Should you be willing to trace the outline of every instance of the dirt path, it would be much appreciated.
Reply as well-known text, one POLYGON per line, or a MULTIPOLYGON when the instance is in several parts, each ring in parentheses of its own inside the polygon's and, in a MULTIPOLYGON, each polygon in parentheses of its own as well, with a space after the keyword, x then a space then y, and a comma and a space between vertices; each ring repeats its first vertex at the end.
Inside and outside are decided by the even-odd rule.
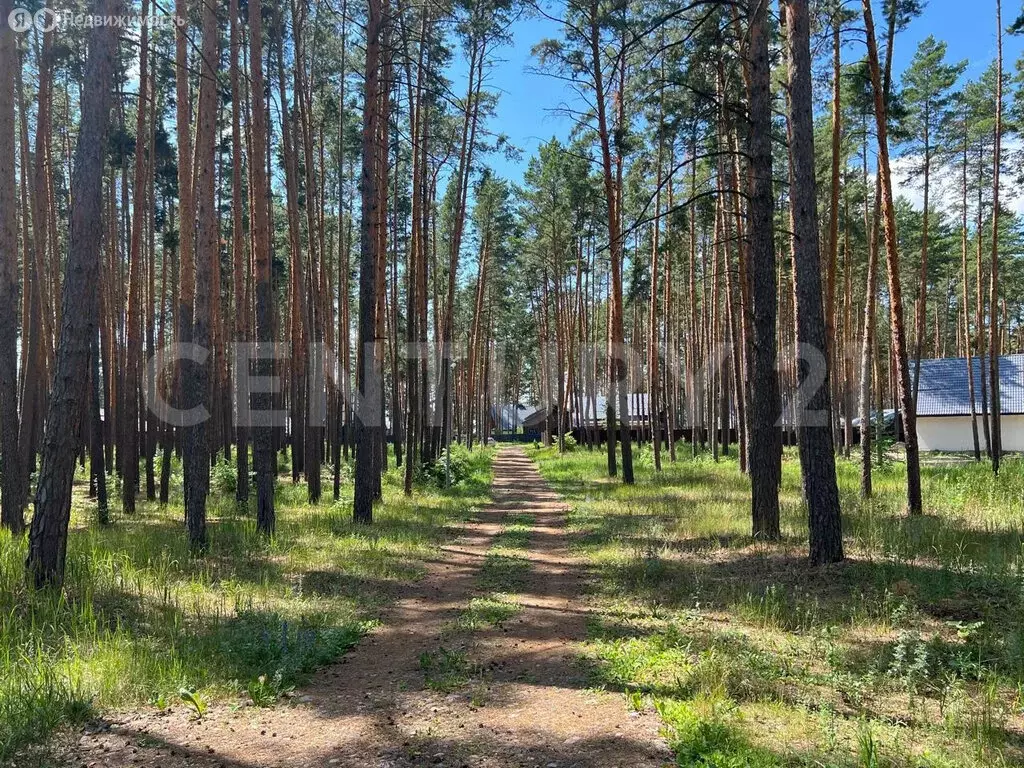
POLYGON ((143 712, 117 717, 91 727, 62 752, 61 763, 86 768, 139 766, 254 768, 323 766, 405 768, 410 766, 584 768, 654 768, 673 764, 655 716, 629 712, 621 694, 587 691, 587 672, 578 664, 580 643, 586 636, 587 613, 580 597, 586 566, 569 555, 564 526, 566 508, 520 449, 503 449, 495 459, 493 500, 455 543, 442 547, 421 581, 406 586, 380 627, 337 664, 323 670, 288 703, 269 708, 214 706, 201 722, 193 722, 182 706, 168 713, 143 712), (527 513, 535 518, 528 550, 521 553, 531 564, 517 589, 521 612, 499 626, 470 633, 453 632, 453 624, 472 598, 480 595, 480 567, 508 513, 527 513), (473 679, 450 694, 428 689, 420 659, 444 646, 472 660, 473 679))

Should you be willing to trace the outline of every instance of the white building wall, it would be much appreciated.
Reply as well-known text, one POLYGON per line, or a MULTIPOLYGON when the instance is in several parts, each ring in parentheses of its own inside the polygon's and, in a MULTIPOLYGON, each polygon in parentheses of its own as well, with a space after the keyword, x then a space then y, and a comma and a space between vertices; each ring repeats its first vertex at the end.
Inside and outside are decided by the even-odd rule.
MULTIPOLYGON (((918 417, 917 429, 921 451, 966 452, 974 449, 970 416, 945 416, 943 417, 918 417)), ((1003 451, 1024 452, 1024 415, 1004 415, 1001 420, 1003 451)), ((979 414, 979 440, 984 451, 984 434, 979 414)))

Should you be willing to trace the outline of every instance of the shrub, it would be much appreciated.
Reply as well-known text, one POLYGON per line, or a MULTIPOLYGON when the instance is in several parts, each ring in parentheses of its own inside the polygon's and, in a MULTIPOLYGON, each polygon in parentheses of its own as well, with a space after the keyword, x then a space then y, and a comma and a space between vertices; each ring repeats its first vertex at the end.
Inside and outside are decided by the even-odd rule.
POLYGON ((474 472, 472 453, 462 443, 453 443, 449 448, 442 452, 436 462, 424 466, 423 471, 425 477, 439 488, 444 488, 446 484, 446 479, 450 477, 450 483, 453 487, 468 478, 474 472))
POLYGON ((634 446, 633 453, 633 459, 634 467, 650 470, 654 469, 654 457, 653 450, 650 445, 643 445, 638 448, 634 446))
POLYGON ((235 493, 237 485, 237 470, 234 463, 225 460, 221 460, 213 467, 211 477, 211 486, 216 493, 222 495, 230 495, 235 493))

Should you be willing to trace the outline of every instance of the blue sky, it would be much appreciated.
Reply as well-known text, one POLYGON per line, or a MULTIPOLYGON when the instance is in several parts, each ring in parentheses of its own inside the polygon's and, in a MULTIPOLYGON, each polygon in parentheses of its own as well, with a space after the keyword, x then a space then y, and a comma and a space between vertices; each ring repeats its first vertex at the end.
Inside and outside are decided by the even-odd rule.
POLYGON ((489 158, 489 162, 498 175, 519 183, 530 157, 537 152, 539 145, 554 136, 565 139, 571 130, 571 120, 553 113, 568 97, 562 82, 546 75, 529 71, 537 64, 530 51, 541 40, 560 36, 559 24, 540 18, 522 18, 512 26, 513 44, 501 49, 496 55, 499 60, 493 70, 487 85, 492 90, 500 94, 497 117, 491 127, 494 131, 506 134, 514 145, 522 150, 521 162, 508 161, 503 157, 496 156, 489 158))
MULTIPOLYGON (((513 43, 498 52, 499 61, 492 72, 489 87, 501 94, 497 117, 490 129, 508 135, 513 143, 524 151, 520 163, 496 156, 487 160, 499 175, 519 183, 530 156, 535 153, 540 143, 556 136, 565 139, 571 128, 571 121, 551 112, 568 98, 562 82, 528 70, 535 64, 530 51, 542 38, 559 36, 559 25, 543 19, 525 18, 515 23, 512 29, 513 43)), ((994 59, 996 51, 995 0, 968 3, 963 0, 929 0, 923 13, 897 38, 894 67, 897 78, 910 61, 919 43, 930 34, 947 42, 951 61, 968 60, 967 78, 977 78, 994 59)), ((1024 47, 1024 38, 1004 36, 1005 72, 1010 75, 1024 47)), ((844 56, 852 60, 863 55, 864 43, 851 32, 844 56)), ((1004 26, 1008 26, 1020 11, 1020 5, 1013 0, 1003 0, 1004 26)), ((859 7, 859 3, 849 2, 851 8, 859 7)), ((881 4, 876 0, 876 13, 881 4)))
MULTIPOLYGON (((965 77, 976 79, 996 57, 996 45, 995 0, 966 1, 962 0, 929 0, 922 15, 913 21, 904 33, 896 38, 895 72, 901 72, 910 61, 918 44, 930 34, 948 43, 948 55, 951 62, 967 59, 969 63, 965 77)), ((1010 74, 1024 46, 1024 38, 1004 35, 1004 71, 1010 74)), ((1014 0, 1002 0, 1004 29, 1015 20, 1021 9, 1020 4, 1014 0)))

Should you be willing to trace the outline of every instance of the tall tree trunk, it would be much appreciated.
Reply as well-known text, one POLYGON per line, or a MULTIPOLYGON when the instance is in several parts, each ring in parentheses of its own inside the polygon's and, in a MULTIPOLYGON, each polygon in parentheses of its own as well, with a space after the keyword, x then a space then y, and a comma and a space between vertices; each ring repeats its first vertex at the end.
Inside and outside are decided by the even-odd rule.
POLYGON ((887 110, 882 82, 870 0, 863 0, 864 15, 868 48, 868 60, 873 89, 879 157, 882 217, 887 258, 892 346, 896 372, 897 391, 903 418, 907 463, 907 485, 908 507, 911 514, 920 514, 922 510, 920 463, 916 425, 916 411, 911 386, 903 312, 902 290, 899 262, 899 251, 889 158, 887 127, 887 110))
POLYGON ((921 242, 921 253, 919 267, 918 290, 915 318, 915 338, 913 388, 913 398, 916 408, 920 382, 920 363, 922 358, 926 333, 928 282, 929 231, 930 185, 932 150, 929 129, 930 118, 926 112, 923 131, 924 151, 923 208, 921 242))
POLYGON ((310 417, 315 413, 311 407, 325 390, 324 363, 321 354, 311 356, 307 345, 314 341, 320 349, 323 342, 323 329, 317 296, 319 292, 319 279, 323 274, 320 261, 323 256, 319 241, 323 230, 318 226, 317 201, 321 198, 314 159, 314 135, 310 113, 311 92, 306 71, 306 57, 303 31, 306 11, 303 5, 292 3, 295 44, 295 89, 298 112, 298 131, 303 151, 304 190, 306 197, 308 270, 303 317, 306 369, 304 373, 305 388, 303 394, 307 406, 301 415, 305 427, 304 452, 304 473, 307 484, 309 503, 318 504, 322 496, 321 479, 322 429, 319 413, 315 425, 310 417))
POLYGON ((52 105, 52 31, 43 32, 39 62, 35 144, 35 154, 30 167, 28 152, 28 138, 25 100, 21 98, 23 177, 31 178, 26 188, 32 204, 25 207, 25 213, 31 217, 31 242, 26 233, 23 266, 24 303, 21 385, 21 409, 18 468, 21 473, 22 501, 27 500, 30 490, 31 474, 36 468, 35 460, 42 416, 47 406, 46 384, 51 378, 46 363, 48 357, 46 347, 53 341, 52 329, 48 320, 50 313, 46 306, 46 277, 45 262, 50 235, 47 187, 50 175, 48 164, 52 105))
POLYGON ((773 227, 774 203, 773 187, 771 65, 768 42, 767 2, 752 0, 749 6, 749 32, 747 56, 749 63, 749 121, 748 153, 750 158, 750 265, 752 281, 753 327, 753 361, 750 463, 752 494, 753 536, 773 540, 780 536, 779 488, 781 479, 781 434, 777 426, 781 411, 781 400, 776 369, 777 347, 777 327, 776 258, 773 227))
MULTIPOLYGON (((110 88, 117 50, 116 28, 111 24, 92 28, 85 73, 81 123, 74 161, 68 250, 62 300, 62 323, 42 448, 42 458, 31 533, 27 567, 37 588, 61 585, 63 580, 73 478, 80 423, 86 414, 88 375, 91 341, 96 332, 98 308, 97 293, 102 237, 103 172, 110 103, 110 88)), ((104 0, 100 12, 113 15, 119 7, 118 0, 104 0)))
POLYGON ((107 493, 105 459, 103 447, 103 439, 101 409, 100 350, 98 329, 91 339, 91 395, 90 408, 91 426, 90 459, 90 476, 95 486, 97 505, 97 522, 101 525, 109 524, 108 497, 107 493))
MULTIPOLYGON (((622 474, 624 483, 632 484, 634 480, 628 399, 629 369, 624 339, 622 269, 624 247, 619 206, 621 185, 621 157, 617 176, 611 155, 612 129, 607 113, 606 88, 604 79, 598 4, 592 1, 589 8, 590 64, 595 96, 609 232, 610 267, 608 358, 609 386, 606 420, 609 444, 609 474, 614 475, 615 440, 613 436, 617 412, 622 454, 622 474)), ((618 93, 620 111, 626 94, 618 93)), ((620 70, 626 65, 622 60, 620 70)))
MULTIPOLYGON (((872 458, 872 372, 875 365, 875 331, 877 320, 876 303, 879 247, 877 226, 880 215, 880 184, 876 181, 873 205, 874 214, 869 213, 869 201, 865 198, 865 230, 868 235, 868 257, 862 342, 860 379, 859 383, 861 463, 861 496, 866 499, 873 495, 872 458)), ((867 188, 867 134, 865 130, 864 169, 865 190, 867 188)), ((877 418, 883 418, 880 411, 877 418)))
POLYGON ((357 422, 355 488, 353 516, 356 522, 371 523, 379 471, 378 459, 380 422, 383 406, 383 388, 378 320, 378 271, 381 218, 380 213, 380 168, 381 102, 383 89, 389 87, 381 79, 381 53, 384 22, 382 0, 369 0, 366 33, 364 104, 362 139, 360 254, 359 313, 357 371, 359 397, 357 422))
MULTIPOLYGON (((303 472, 306 454, 304 441, 306 428, 305 405, 307 324, 306 319, 307 303, 305 273, 299 216, 298 163, 296 156, 295 115, 288 105, 288 84, 284 60, 285 24, 282 12, 278 8, 275 12, 276 54, 278 77, 278 93, 281 115, 281 151, 285 173, 289 289, 290 387, 289 391, 291 468, 292 482, 297 483, 303 472)), ((299 90, 293 83, 292 93, 299 90)))
MULTIPOLYGON (((415 80, 412 74, 412 57, 408 54, 404 60, 409 107, 410 141, 412 146, 411 169, 411 191, 410 242, 406 259, 406 337, 407 349, 405 374, 407 407, 405 428, 407 449, 403 481, 403 491, 406 496, 411 496, 416 467, 419 444, 420 385, 418 360, 411 347, 418 335, 418 266, 420 253, 422 188, 422 174, 420 146, 423 114, 422 85, 427 9, 422 8, 420 15, 418 58, 415 80)), ((410 46, 404 13, 399 13, 399 19, 403 45, 408 53, 410 46)))
POLYGON ((832 371, 839 370, 841 347, 836 336, 836 279, 839 249, 839 220, 842 137, 841 87, 841 14, 839 8, 833 8, 832 51, 833 78, 831 112, 831 171, 828 258, 826 273, 825 299, 826 347, 822 349, 828 359, 832 371))
MULTIPOLYGON (((162 318, 159 347, 164 350, 168 334, 168 324, 171 329, 179 329, 178 313, 179 307, 175 297, 177 293, 178 277, 177 250, 173 248, 164 250, 165 269, 168 273, 171 284, 169 298, 165 294, 161 302, 161 314, 162 318)), ((170 494, 171 456, 174 446, 174 429, 170 419, 165 419, 161 431, 162 447, 159 498, 159 504, 164 505, 168 504, 170 494)), ((168 391, 175 392, 177 368, 175 365, 164 378, 168 391)), ((170 207, 169 228, 174 231, 174 208, 170 207)), ((110 406, 110 396, 105 396, 105 405, 110 406)), ((109 412, 104 416, 109 419, 109 412)))
MULTIPOLYGON (((191 343, 199 349, 208 349, 210 345, 211 297, 215 260, 219 261, 219 231, 215 195, 215 159, 218 103, 219 33, 216 11, 211 3, 202 3, 202 37, 199 98, 197 112, 198 121, 195 152, 195 218, 198 228, 196 245, 194 306, 192 320, 191 343)), ((206 419, 185 426, 183 436, 183 463, 189 467, 185 489, 185 515, 190 549, 201 552, 206 547, 206 503, 209 485, 210 452, 207 437, 206 419)), ((196 363, 185 379, 186 406, 190 408, 201 406, 210 413, 210 362, 196 363)))
MULTIPOLYGON (((867 283, 865 298, 865 322, 861 357, 860 398, 861 432, 861 495, 866 499, 872 495, 871 438, 871 405, 872 371, 880 364, 874 352, 877 341, 875 336, 877 296, 878 231, 881 215, 881 174, 875 174, 873 217, 869 218, 869 209, 865 202, 865 231, 869 236, 869 257, 867 283)), ((882 88, 885 100, 888 104, 891 88, 893 55, 896 29, 896 7, 890 3, 887 7, 887 22, 886 57, 882 88)), ((864 185, 867 190, 867 127, 864 123, 864 185)), ((877 407, 879 436, 881 436, 882 425, 881 382, 876 387, 880 401, 877 407)), ((876 442, 880 457, 882 450, 881 441, 876 442)))
MULTIPOLYGON (((241 137, 242 93, 240 85, 240 59, 241 37, 238 0, 229 0, 230 29, 230 57, 232 177, 231 182, 232 214, 232 237, 231 246, 233 281, 234 339, 237 344, 248 341, 248 324, 249 306, 246 300, 246 256, 243 218, 244 208, 242 177, 243 154, 241 137)), ((235 430, 236 456, 236 501, 245 506, 249 497, 248 431, 246 425, 236 423, 235 430)))
MULTIPOLYGON (((342 204, 346 174, 344 143, 346 112, 345 107, 345 98, 347 79, 347 0, 342 0, 340 68, 338 152, 339 158, 338 195, 339 260, 338 291, 338 342, 340 347, 339 374, 341 381, 338 411, 338 439, 340 444, 335 455, 333 497, 336 502, 340 497, 341 473, 342 458, 348 460, 351 406, 350 326, 349 309, 350 287, 351 216, 346 214, 342 204)), ((351 197, 347 204, 351 207, 351 197)))
MULTIPOLYGON (((140 415, 139 391, 142 362, 142 299, 144 264, 143 250, 146 210, 145 184, 147 177, 147 113, 149 98, 147 94, 148 78, 148 25, 143 24, 140 31, 139 76, 134 174, 133 179, 131 233, 129 256, 128 298, 126 324, 127 345, 125 362, 123 424, 123 444, 122 512, 126 515, 134 515, 139 483, 139 435, 138 426, 140 415)), ((142 13, 146 17, 148 10, 148 0, 143 0, 142 13)))
MULTIPOLYGON (((266 93, 263 59, 263 37, 261 0, 248 0, 249 44, 249 73, 251 81, 251 104, 252 114, 250 166, 251 172, 250 206, 253 244, 253 279, 255 287, 257 356, 257 370, 263 376, 273 376, 274 313, 270 261, 270 233, 269 212, 266 201, 270 194, 267 177, 266 159, 268 150, 267 132, 266 93)), ((276 520, 274 502, 275 467, 273 426, 270 420, 273 397, 270 392, 261 392, 252 396, 252 411, 259 416, 261 422, 252 425, 254 462, 257 498, 256 519, 257 529, 266 536, 275 531, 276 520)))
MULTIPOLYGON (((179 237, 178 242, 178 256, 179 278, 178 282, 177 343, 191 344, 195 293, 195 210, 193 193, 194 173, 194 159, 192 143, 192 103, 189 72, 189 49, 191 42, 184 26, 176 27, 176 57, 175 61, 176 91, 176 126, 178 158, 179 237)), ((184 386, 183 363, 177 361, 175 388, 179 408, 184 404, 184 386)), ((176 0, 176 15, 180 18, 189 18, 188 0, 176 0)), ((183 464, 183 476, 185 488, 192 484, 193 463, 183 464)), ((182 439, 184 426, 178 423, 178 441, 182 439)))
MULTIPOLYGON (((794 226, 794 251, 797 339, 804 352, 798 352, 798 360, 812 350, 819 353, 824 376, 812 392, 802 385, 798 390, 800 414, 799 435, 804 495, 808 507, 810 539, 810 558, 813 564, 833 563, 843 560, 843 549, 840 508, 835 463, 831 411, 831 383, 822 294, 815 185, 814 136, 808 0, 790 0, 785 4, 788 45, 789 86, 791 105, 791 136, 790 149, 794 183, 790 192, 794 226)), ((806 376, 816 378, 813 366, 806 376)))
MULTIPOLYGON (((155 216, 156 208, 155 161, 151 149, 147 169, 146 189, 148 216, 148 249, 149 257, 147 261, 148 291, 145 309, 146 335, 146 360, 154 359, 156 352, 156 228, 155 216)), ((148 501, 156 501, 155 455, 158 434, 161 429, 154 409, 146 407, 145 412, 145 445, 146 497, 148 501)), ((148 92, 152 95, 153 103, 150 107, 153 115, 159 114, 156 98, 157 88, 155 68, 150 67, 148 92)), ((151 148, 156 146, 156 119, 149 119, 148 141, 151 148)), ((166 292, 166 259, 162 258, 162 276, 161 291, 166 292)), ((103 305, 103 282, 101 278, 101 308, 103 305)), ((160 300, 161 306, 165 297, 161 294, 160 300)))
MULTIPOLYGON (((962 302, 964 345, 967 371, 971 422, 975 461, 981 462, 981 453, 976 405, 976 390, 973 360, 973 348, 971 338, 971 321, 968 258, 968 158, 969 134, 965 129, 961 185, 961 203, 962 207, 961 230, 962 265, 962 302)), ((983 364, 979 359, 979 366, 983 364)))
MULTIPOLYGON (((15 125, 15 74, 20 65, 15 50, 14 32, 9 25, 0 21, 0 506, 0 524, 16 535, 23 533, 25 526, 23 511, 18 440, 19 430, 18 397, 18 305, 19 301, 17 195, 15 125)), ((13 0, 1 0, 0 5, 0 20, 7 19, 13 7, 13 0)))
MULTIPOLYGON (((988 386, 989 371, 986 362, 986 330, 985 315, 986 299, 984 258, 982 233, 984 208, 983 193, 983 183, 979 183, 977 190, 976 231, 976 318, 976 352, 979 362, 979 375, 982 430, 985 444, 986 455, 991 457, 991 435, 989 415, 988 386)), ((979 180, 982 178, 984 165, 984 142, 978 142, 979 180)))
POLYGON ((450 347, 455 337, 454 327, 455 293, 460 254, 466 215, 469 184, 477 129, 482 90, 483 75, 482 71, 486 54, 486 39, 474 38, 471 43, 471 49, 467 91, 462 124, 459 157, 452 183, 456 185, 455 210, 449 242, 449 258, 447 284, 444 305, 444 317, 441 331, 442 345, 441 366, 439 372, 439 391, 435 402, 439 417, 440 430, 436 429, 437 443, 432 457, 438 456, 442 444, 446 445, 452 441, 452 424, 448 415, 453 397, 452 375, 450 358, 452 351, 450 347))
MULTIPOLYGON (((665 379, 666 431, 671 463, 676 463, 676 432, 677 418, 675 394, 681 372, 678 368, 678 357, 675 353, 673 332, 674 293, 672 272, 673 248, 666 251, 665 264, 664 291, 664 327, 663 346, 667 368, 665 379)), ((674 210, 673 180, 675 164, 674 146, 670 143, 668 190, 668 210, 674 210)), ((740 423, 741 445, 745 446, 744 418, 742 414, 743 400, 739 399, 737 404, 740 408, 740 423)), ((745 453, 741 453, 740 462, 741 466, 745 472, 745 453)), ((666 238, 671 241, 670 232, 671 222, 666 227, 666 238)), ((743 377, 739 375, 736 380, 742 386, 743 377)))
POLYGON ((649 378, 648 400, 652 431, 652 444, 655 468, 658 473, 662 470, 661 457, 661 422, 659 400, 660 389, 659 378, 659 347, 660 337, 658 311, 659 287, 659 257, 661 225, 661 195, 665 138, 662 134, 661 127, 664 123, 665 105, 664 87, 665 75, 665 62, 662 54, 660 65, 659 121, 657 127, 657 160, 655 208, 651 254, 651 283, 649 317, 649 358, 648 362, 649 378))
POLYGON ((993 472, 998 475, 1000 467, 1002 448, 1001 435, 1000 368, 1001 342, 999 326, 999 255, 1000 179, 1003 120, 1003 65, 1001 13, 1001 0, 996 0, 997 44, 996 105, 993 160, 993 199, 989 310, 990 314, 990 344, 989 357, 991 401, 991 453, 993 472))

